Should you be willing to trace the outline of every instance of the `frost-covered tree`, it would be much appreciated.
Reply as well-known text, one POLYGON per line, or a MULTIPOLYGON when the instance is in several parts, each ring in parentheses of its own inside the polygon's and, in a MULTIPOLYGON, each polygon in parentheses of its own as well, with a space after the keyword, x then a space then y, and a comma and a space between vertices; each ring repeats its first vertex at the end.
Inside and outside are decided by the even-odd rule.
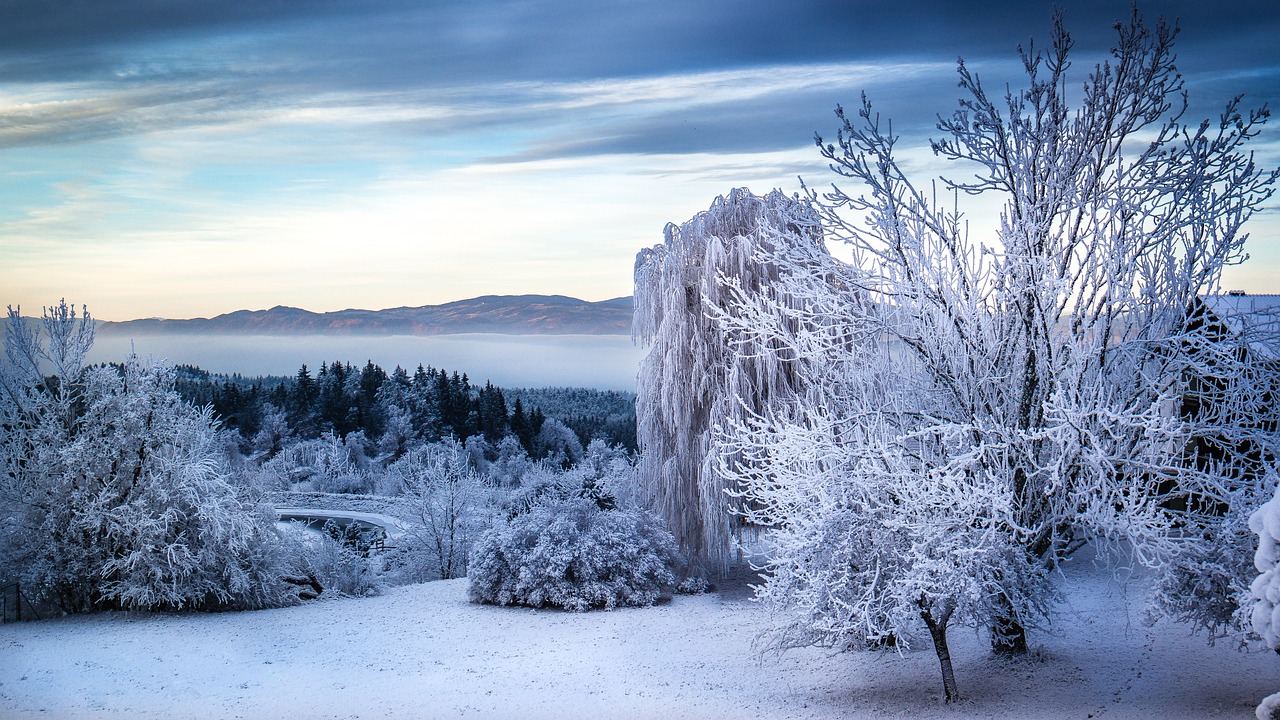
POLYGON ((409 448, 416 434, 410 413, 398 405, 388 403, 384 408, 384 431, 379 439, 378 448, 379 456, 388 459, 393 462, 401 458, 409 448))
POLYGON ((939 658, 946 700, 959 699, 947 638, 952 626, 990 627, 1008 605, 1023 613, 1040 612, 1049 592, 1044 569, 1031 564, 1003 529, 1014 522, 1011 491, 986 477, 987 453, 969 448, 966 426, 934 426, 924 420, 938 411, 928 382, 878 324, 835 325, 828 319, 874 312, 862 294, 846 292, 855 271, 824 254, 801 258, 796 248, 775 258, 782 268, 773 291, 805 299, 789 311, 742 293, 737 315, 725 322, 739 330, 782 339, 807 393, 716 429, 714 439, 723 474, 734 479, 745 519, 767 530, 759 560, 763 580, 756 597, 782 613, 767 639, 774 648, 820 645, 845 649, 913 649, 922 634, 930 640, 939 658))
MULTIPOLYGON (((493 483, 501 487, 514 487, 520 484, 533 465, 519 439, 514 435, 507 435, 498 442, 494 451, 495 457, 491 463, 486 461, 485 473, 493 483)), ((472 439, 468 438, 468 447, 470 447, 472 439)))
POLYGON ((627 454, 621 447, 609 445, 602 439, 596 438, 589 443, 581 462, 575 468, 582 475, 584 486, 589 486, 593 492, 607 495, 617 506, 627 508, 636 508, 644 506, 643 490, 640 484, 635 459, 627 454))
POLYGON ((1184 126, 1182 84, 1174 66, 1173 30, 1162 22, 1150 30, 1136 13, 1119 30, 1112 61, 1094 67, 1077 92, 1068 78, 1070 38, 1056 18, 1050 47, 1021 52, 1028 85, 995 99, 962 61, 958 69, 964 97, 953 116, 941 118, 933 152, 974 172, 971 180, 919 187, 906 176, 894 155, 895 138, 865 100, 853 117, 837 111, 842 124, 834 143, 817 142, 836 174, 861 184, 861 192, 809 192, 829 238, 849 245, 853 263, 815 265, 810 257, 774 253, 784 281, 774 295, 737 293, 738 330, 779 342, 782 356, 810 359, 794 366, 810 391, 777 410, 725 424, 721 442, 752 461, 722 466, 743 487, 747 510, 778 529, 763 595, 796 612, 793 637, 840 643, 851 626, 884 629, 885 605, 903 607, 899 587, 938 587, 935 623, 953 606, 972 622, 989 624, 996 651, 1025 651, 1025 625, 1047 610, 1045 574, 1086 542, 1133 555, 1132 560, 1159 569, 1202 536, 1176 530, 1209 522, 1210 508, 1231 498, 1248 464, 1231 440, 1258 433, 1262 394, 1235 347, 1188 321, 1199 295, 1216 292, 1222 267, 1244 260, 1242 225, 1269 196, 1277 174, 1258 169, 1244 146, 1259 130, 1267 111, 1242 112, 1233 100, 1217 121, 1184 126), (1004 203, 993 235, 971 239, 959 197, 996 194, 1004 203), (862 538, 866 520, 878 521, 890 538, 872 532, 876 573, 853 551, 833 562, 833 538, 862 538), (1179 412, 1193 379, 1213 376, 1219 392, 1212 412, 1191 415, 1179 412), (1219 456, 1203 463, 1183 452, 1197 437, 1224 438, 1219 456), (952 559, 919 585, 912 584, 931 553, 952 559), (771 320, 798 306, 798 327, 771 320), (918 477, 917 489, 892 484, 902 472, 918 477), (812 319, 838 313, 845 332, 812 319), (945 544, 950 532, 974 533, 958 545, 945 544), (878 603, 865 607, 841 599, 851 593, 878 603), (813 481, 794 468, 803 461, 813 464, 813 481), (939 189, 956 196, 950 206, 937 202, 939 189), (986 560, 967 565, 966 546, 986 560), (793 577, 809 592, 785 592, 793 577), (1069 87, 1080 99, 1075 111, 1068 104, 1069 87))
POLYGON ((252 441, 253 449, 262 457, 268 460, 276 456, 283 448, 292 435, 292 431, 289 425, 286 413, 270 403, 264 403, 260 427, 252 441))
POLYGON ((0 379, 3 385, 0 490, 6 510, 1 531, 4 574, 67 612, 109 607, 167 609, 266 606, 282 602, 284 594, 276 572, 274 517, 234 487, 222 461, 222 447, 209 409, 199 410, 184 403, 173 389, 173 373, 161 365, 144 365, 132 356, 121 366, 81 367, 92 340, 92 320, 62 304, 45 311, 40 331, 24 324, 16 311, 10 307, 0 379))
POLYGON ((724 570, 732 558, 732 505, 725 489, 732 487, 711 456, 711 428, 717 424, 748 415, 798 393, 790 359, 771 350, 770 341, 751 334, 733 334, 725 330, 719 316, 729 311, 727 288, 740 287, 754 293, 769 294, 778 270, 761 255, 779 242, 793 242, 822 247, 815 220, 798 207, 796 200, 776 191, 762 197, 737 188, 686 223, 666 226, 663 243, 640 252, 636 260, 634 334, 637 343, 650 346, 639 371, 637 398, 637 437, 642 453, 642 473, 658 509, 688 559, 704 572, 724 570))
POLYGON ((1197 359, 1180 412, 1200 426, 1184 453, 1188 462, 1225 476, 1218 496, 1203 496, 1174 490, 1171 507, 1199 510, 1188 521, 1188 536, 1197 540, 1181 551, 1161 579, 1152 615, 1166 614, 1206 631, 1210 643, 1233 635, 1244 645, 1249 641, 1249 586, 1255 576, 1254 564, 1257 536, 1250 528, 1250 516, 1259 505, 1271 498, 1276 483, 1272 468, 1280 454, 1280 418, 1274 402, 1280 395, 1280 309, 1251 296, 1230 294, 1202 297, 1190 314, 1195 337, 1207 338, 1211 343, 1197 350, 1197 359))
POLYGON ((460 577, 466 574, 467 557, 474 539, 487 524, 488 486, 471 466, 469 457, 464 445, 453 438, 416 448, 388 467, 388 474, 396 477, 404 490, 397 512, 406 522, 406 543, 411 545, 411 554, 421 555, 432 578, 447 579, 460 577))
POLYGON ((583 452, 581 442, 576 434, 562 422, 554 418, 545 418, 541 428, 534 439, 534 446, 539 457, 568 466, 576 463, 582 458, 583 452))

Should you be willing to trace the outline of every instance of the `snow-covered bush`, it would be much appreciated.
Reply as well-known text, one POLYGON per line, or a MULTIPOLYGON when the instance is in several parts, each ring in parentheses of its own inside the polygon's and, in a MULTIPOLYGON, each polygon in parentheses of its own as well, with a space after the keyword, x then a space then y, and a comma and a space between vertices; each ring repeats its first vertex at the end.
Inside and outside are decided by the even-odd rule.
MULTIPOLYGON (((1251 623, 1254 630, 1272 649, 1280 649, 1280 485, 1277 485, 1274 497, 1261 506, 1249 517, 1249 529, 1258 536, 1258 545, 1254 558, 1254 565, 1259 574, 1250 584, 1249 590, 1255 602, 1251 610, 1251 623)), ((1269 479, 1275 484, 1277 479, 1274 475, 1269 479)))
POLYGON ((650 606, 677 581, 671 569, 679 561, 673 538, 653 516, 642 510, 602 510, 594 500, 579 497, 534 507, 510 520, 500 521, 478 539, 472 551, 469 566, 469 595, 473 602, 537 607, 554 606, 576 611, 623 606, 650 606))
POLYGON ((383 591, 383 584, 370 559, 325 529, 318 531, 304 528, 300 524, 282 531, 284 538, 282 571, 288 577, 313 581, 319 585, 322 596, 339 596, 362 597, 378 595, 383 591))
MULTIPOLYGON (((1258 537, 1258 547, 1254 559, 1255 567, 1260 574, 1251 582, 1249 589, 1254 601, 1251 613, 1252 628, 1263 639, 1267 646, 1280 652, 1280 485, 1273 473, 1269 479, 1276 488, 1274 497, 1264 504, 1249 517, 1249 527, 1258 537)), ((1257 720, 1280 720, 1280 693, 1276 693, 1263 699, 1256 711, 1257 720)))
POLYGON ((537 463, 527 472, 519 485, 511 490, 500 504, 500 509, 508 520, 528 512, 538 506, 555 504, 582 497, 584 489, 580 475, 572 471, 564 471, 543 463, 537 463))
POLYGON ((346 442, 329 432, 319 438, 286 444, 262 465, 262 476, 273 479, 278 489, 311 489, 319 492, 361 494, 369 492, 374 484, 363 449, 363 434, 351 433, 346 442))
POLYGON ((1164 615, 1191 624, 1194 630, 1204 630, 1211 644, 1222 638, 1237 638, 1243 647, 1250 637, 1250 581, 1257 575, 1254 569, 1257 535, 1249 527, 1250 510, 1257 505, 1257 499, 1244 491, 1233 494, 1225 515, 1197 524, 1196 542, 1187 543, 1182 552, 1173 558, 1158 582, 1148 614, 1148 622, 1153 623, 1164 615))
POLYGON ((43 340, 10 309, 0 381, 4 394, 0 407, 0 502, 0 575, 67 612, 116 607, 154 609, 261 607, 282 603, 287 596, 279 580, 276 536, 271 513, 232 484, 223 462, 223 448, 208 408, 199 410, 183 402, 173 389, 173 373, 162 365, 145 365, 132 356, 122 366, 82 369, 83 358, 92 343, 92 325, 87 313, 79 320, 65 303, 44 313, 43 340))

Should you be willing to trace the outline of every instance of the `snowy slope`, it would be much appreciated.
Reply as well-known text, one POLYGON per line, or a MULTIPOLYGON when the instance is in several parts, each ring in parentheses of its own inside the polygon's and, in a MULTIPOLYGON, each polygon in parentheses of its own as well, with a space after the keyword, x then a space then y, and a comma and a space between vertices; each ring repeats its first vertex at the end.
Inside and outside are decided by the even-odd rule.
POLYGON ((761 658, 752 648, 753 633, 765 619, 744 587, 729 585, 721 594, 678 596, 666 606, 582 614, 477 606, 466 602, 465 579, 402 587, 379 598, 323 601, 295 608, 245 613, 182 615, 122 613, 0 626, 0 717, 9 718, 576 718, 1088 718, 1250 718, 1261 697, 1280 689, 1280 658, 1270 653, 1239 654, 1223 643, 1212 648, 1180 626, 1142 626, 1142 583, 1117 586, 1083 560, 1066 580, 1072 602, 1062 607, 1054 627, 1034 634, 1032 658, 1009 662, 991 658, 977 633, 956 629, 952 645, 963 701, 958 707, 943 707, 936 660, 929 650, 903 658, 877 654, 837 654, 815 649, 761 658))

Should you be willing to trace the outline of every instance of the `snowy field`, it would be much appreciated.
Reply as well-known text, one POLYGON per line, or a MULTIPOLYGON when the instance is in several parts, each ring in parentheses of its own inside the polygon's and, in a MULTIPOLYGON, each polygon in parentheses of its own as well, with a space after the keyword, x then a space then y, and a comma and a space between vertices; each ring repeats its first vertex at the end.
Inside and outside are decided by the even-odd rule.
POLYGON ((1212 648, 1181 625, 1142 625, 1143 583, 1117 584, 1080 559, 1064 581, 1073 601, 1061 607, 1053 628, 1035 633, 1031 658, 999 661, 984 650, 985 640, 972 631, 953 630, 952 646, 963 702, 944 707, 935 656, 929 648, 904 658, 880 654, 838 654, 816 649, 763 657, 751 647, 754 634, 766 619, 740 582, 703 596, 678 596, 667 606, 579 614, 473 605, 466 601, 466 579, 402 587, 376 598, 323 601, 298 607, 245 613, 179 615, 120 613, 0 626, 0 718, 798 718, 1250 718, 1261 697, 1280 689, 1280 658, 1270 653, 1239 654, 1223 642, 1212 648))

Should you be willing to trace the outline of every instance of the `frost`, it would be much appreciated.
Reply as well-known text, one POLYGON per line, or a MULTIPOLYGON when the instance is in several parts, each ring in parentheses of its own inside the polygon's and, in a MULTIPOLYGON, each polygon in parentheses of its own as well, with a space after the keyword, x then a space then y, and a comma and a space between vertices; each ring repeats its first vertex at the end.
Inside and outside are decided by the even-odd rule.
POLYGON ((113 607, 155 609, 258 607, 283 603, 274 521, 269 510, 234 485, 222 459, 222 445, 209 408, 197 409, 183 402, 173 389, 172 371, 160 364, 144 364, 132 356, 122 366, 79 367, 92 339, 92 321, 86 312, 80 319, 64 303, 45 312, 41 334, 27 328, 11 308, 5 338, 6 362, 0 365, 0 427, 0 500, 5 520, 0 527, 0 574, 67 612, 113 607))
MULTIPOLYGON (((1269 648, 1280 649, 1280 567, 1277 562, 1280 558, 1280 485, 1278 485, 1274 496, 1249 516, 1249 527, 1258 537, 1258 546, 1254 559, 1254 565, 1259 574, 1248 587, 1256 601, 1251 612, 1251 620, 1254 631, 1263 638, 1269 648)), ((1277 484, 1278 479, 1273 476, 1272 483, 1277 484)))
POLYGON ((795 361, 770 350, 772 339, 727 328, 725 313, 732 313, 732 299, 741 292, 769 294, 779 273, 767 254, 778 242, 796 242, 825 255, 813 216, 803 204, 776 191, 759 198, 745 189, 736 189, 684 224, 666 226, 664 242, 638 254, 635 270, 635 340, 651 347, 640 366, 637 397, 637 437, 643 453, 642 474, 655 498, 657 508, 691 562, 704 566, 702 572, 725 569, 732 558, 732 502, 726 491, 732 484, 710 456, 711 427, 756 413, 797 393, 795 361))
POLYGON ((537 506, 507 521, 498 523, 478 539, 470 559, 469 594, 473 602, 538 607, 552 606, 580 612, 595 608, 653 605, 676 581, 671 569, 679 557, 673 539, 652 516, 642 510, 602 509, 590 498, 572 498, 537 506))
MULTIPOLYGON (((637 283, 637 308, 656 305, 640 288, 662 288, 663 305, 677 314, 698 300, 712 310, 697 331, 674 331, 693 351, 668 343, 661 373, 647 366, 641 382, 667 381, 651 398, 688 409, 670 422, 685 445, 659 458, 682 457, 675 482, 683 502, 693 506, 694 457, 711 458, 713 471, 702 470, 702 517, 718 517, 705 497, 729 488, 746 520, 772 529, 759 596, 780 612, 773 646, 908 647, 925 626, 939 655, 947 700, 957 697, 945 638, 948 622, 987 627, 997 653, 1026 652, 1026 627, 1047 616, 1053 596, 1050 573, 1086 543, 1108 556, 1164 572, 1220 535, 1228 509, 1249 507, 1264 458, 1275 456, 1274 367, 1255 361, 1213 317, 1202 297, 1216 293, 1223 268, 1244 260, 1242 223, 1270 197, 1277 174, 1257 169, 1245 147, 1268 117, 1266 111, 1243 112, 1235 99, 1215 122, 1183 126, 1178 106, 1183 82, 1174 65, 1172 27, 1146 28, 1137 12, 1119 27, 1113 63, 1094 66, 1075 110, 1068 107, 1070 39, 1057 17, 1051 44, 1021 52, 1027 85, 992 96, 962 61, 957 69, 964 98, 931 148, 967 179, 917 186, 895 159, 896 138, 865 98, 851 114, 839 109, 836 142, 818 144, 833 171, 858 186, 807 193, 827 240, 846 243, 853 263, 836 262, 811 249, 811 226, 771 225, 779 238, 757 242, 750 268, 769 268, 767 289, 704 270, 698 253, 643 256, 639 277, 660 258, 694 281, 637 283), (1003 204, 995 234, 972 239, 961 198, 992 194, 1003 204), (754 376, 787 381, 723 391, 742 400, 735 410, 701 415, 723 395, 717 380, 739 368, 775 368, 754 376), (712 447, 690 447, 691 441, 710 425, 712 447), (730 352, 727 357, 696 349, 711 339, 730 352)), ((637 325, 665 340, 655 323, 637 325)))

